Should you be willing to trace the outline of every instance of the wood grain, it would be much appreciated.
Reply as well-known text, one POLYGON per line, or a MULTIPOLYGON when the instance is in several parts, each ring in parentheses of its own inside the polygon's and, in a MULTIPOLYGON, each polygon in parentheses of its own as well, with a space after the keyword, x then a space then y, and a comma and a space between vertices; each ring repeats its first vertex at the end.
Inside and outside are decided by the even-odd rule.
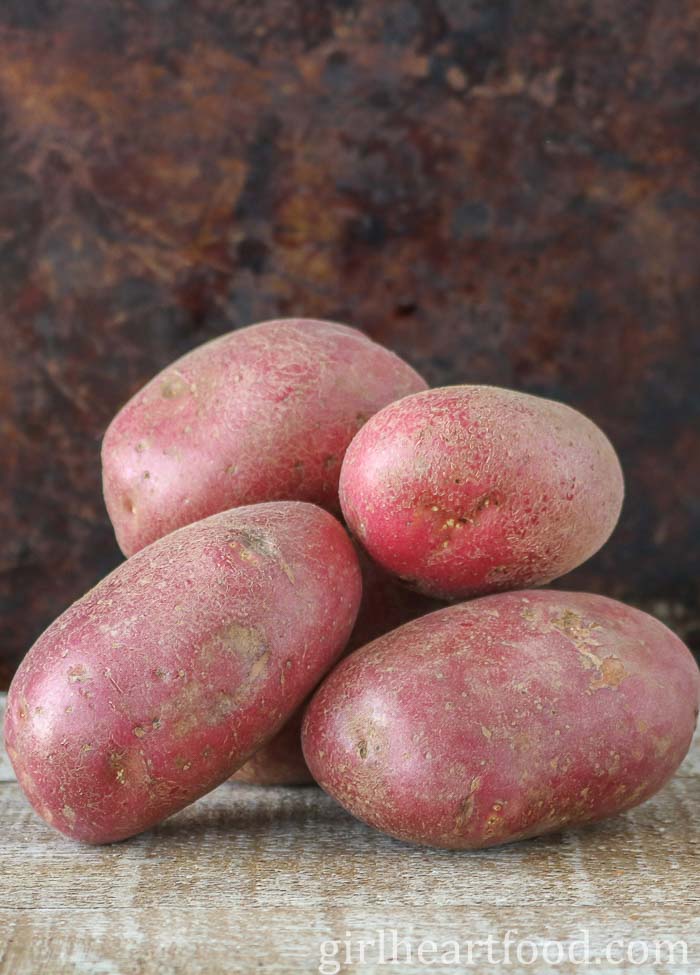
MULTIPOLYGON (((7 761, 0 759, 0 974, 29 975, 40 972, 116 975, 208 975, 257 971, 290 974, 317 971, 324 939, 363 938, 396 929, 402 938, 464 941, 503 937, 509 928, 525 939, 579 940, 584 927, 595 951, 611 938, 686 940, 688 963, 649 969, 638 965, 595 965, 595 972, 637 973, 648 971, 694 975, 700 970, 700 900, 697 893, 699 832, 695 816, 700 800, 700 737, 696 743, 677 776, 658 796, 635 811, 594 827, 488 851, 464 853, 421 849, 396 842, 354 820, 320 790, 225 785, 149 833, 125 843, 106 847, 84 847, 60 837, 35 816, 12 779, 7 761)), ((380 965, 369 956, 367 964, 343 965, 342 970, 363 973, 440 971, 581 972, 581 965, 565 964, 554 969, 530 965, 425 968, 414 958, 413 964, 380 965)))

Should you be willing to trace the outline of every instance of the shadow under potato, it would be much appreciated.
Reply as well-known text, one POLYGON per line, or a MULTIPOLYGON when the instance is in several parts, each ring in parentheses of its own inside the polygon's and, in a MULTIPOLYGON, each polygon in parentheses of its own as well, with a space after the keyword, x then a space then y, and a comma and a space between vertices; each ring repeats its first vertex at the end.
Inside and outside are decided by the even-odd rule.
POLYGON ((458 850, 429 847, 400 840, 383 833, 355 818, 329 796, 312 784, 293 787, 270 786, 263 789, 238 783, 227 783, 217 791, 217 801, 203 799, 138 837, 123 842, 128 844, 151 838, 167 839, 186 845, 190 839, 211 839, 213 847, 220 839, 234 844, 237 839, 258 846, 265 837, 270 839, 270 849, 282 853, 277 843, 281 833, 286 837, 288 850, 300 845, 310 856, 323 858, 332 848, 334 857, 338 856, 339 842, 348 855, 377 851, 448 858, 458 855, 512 857, 544 855, 572 842, 595 847, 602 840, 617 841, 632 833, 632 825, 626 813, 582 827, 554 832, 477 850, 458 850), (309 831, 313 831, 313 846, 306 846, 309 831))

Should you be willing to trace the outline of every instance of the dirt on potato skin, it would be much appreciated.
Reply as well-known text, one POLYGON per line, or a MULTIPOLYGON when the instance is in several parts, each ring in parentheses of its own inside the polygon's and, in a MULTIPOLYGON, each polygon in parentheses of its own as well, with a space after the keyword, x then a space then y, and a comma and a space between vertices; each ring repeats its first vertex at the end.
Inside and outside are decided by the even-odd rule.
POLYGON ((19 782, 36 811, 49 823, 72 838, 93 843, 114 842, 145 830, 220 784, 281 728, 341 653, 352 630, 361 598, 361 575, 354 548, 342 526, 324 510, 298 501, 240 507, 178 530, 133 556, 65 612, 38 640, 19 668, 9 691, 4 740, 19 782))
POLYGON ((592 594, 536 590, 492 595, 443 609, 393 631, 344 659, 324 681, 308 706, 302 730, 303 754, 316 781, 356 817, 395 837, 415 843, 454 849, 482 848, 590 822, 624 811, 646 800, 667 782, 687 752, 697 720, 700 683, 698 668, 684 644, 656 619, 619 602, 592 594))

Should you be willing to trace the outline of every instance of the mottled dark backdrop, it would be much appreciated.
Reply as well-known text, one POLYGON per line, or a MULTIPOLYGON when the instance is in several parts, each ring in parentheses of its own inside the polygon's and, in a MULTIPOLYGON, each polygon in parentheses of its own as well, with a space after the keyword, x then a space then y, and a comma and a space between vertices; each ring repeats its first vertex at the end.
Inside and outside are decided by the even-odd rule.
POLYGON ((112 413, 146 379, 176 355, 225 330, 270 317, 299 314, 340 319, 360 327, 412 360, 435 383, 482 380, 552 396, 581 408, 602 424, 622 453, 629 496, 621 525, 607 549, 565 582, 630 599, 660 612, 693 640, 699 636, 700 310, 700 7, 695 0, 391 0, 1 0, 0 15, 0 419, 2 430, 0 593, 5 674, 49 620, 119 560, 99 495, 99 438, 112 413))

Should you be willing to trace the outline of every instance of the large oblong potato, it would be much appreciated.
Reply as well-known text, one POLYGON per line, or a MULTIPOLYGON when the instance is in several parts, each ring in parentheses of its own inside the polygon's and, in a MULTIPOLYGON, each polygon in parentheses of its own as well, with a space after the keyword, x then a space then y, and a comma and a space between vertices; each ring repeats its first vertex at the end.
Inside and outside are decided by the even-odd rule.
POLYGON ((697 717, 700 675, 689 650, 666 626, 643 612, 598 595, 534 590, 489 596, 443 609, 398 628, 342 660, 324 681, 307 708, 302 730, 303 754, 316 781, 358 818, 399 839, 446 848, 481 848, 598 820, 642 803, 664 785, 688 751, 697 717))
POLYGON ((5 743, 19 782, 35 809, 53 826, 73 838, 92 843, 119 840, 141 832, 222 783, 290 717, 343 650, 354 624, 361 596, 361 574, 353 546, 341 525, 322 509, 302 502, 279 502, 239 508, 180 529, 133 556, 60 616, 33 646, 19 668, 9 692, 5 725, 5 743))
POLYGON ((341 472, 340 499, 347 523, 375 561, 416 589, 439 598, 457 599, 489 592, 545 584, 575 568, 601 547, 617 523, 623 499, 623 476, 615 451, 601 430, 585 416, 564 404, 517 392, 486 386, 456 386, 417 393, 385 407, 362 428, 348 449, 341 472))
POLYGON ((193 350, 157 375, 122 408, 107 429, 102 446, 103 486, 106 505, 121 549, 127 556, 177 527, 232 507, 272 500, 310 501, 333 511, 339 510, 337 491, 341 462, 352 437, 369 417, 392 400, 426 388, 426 382, 405 362, 355 329, 340 324, 304 319, 289 319, 263 323, 226 334, 193 350))

